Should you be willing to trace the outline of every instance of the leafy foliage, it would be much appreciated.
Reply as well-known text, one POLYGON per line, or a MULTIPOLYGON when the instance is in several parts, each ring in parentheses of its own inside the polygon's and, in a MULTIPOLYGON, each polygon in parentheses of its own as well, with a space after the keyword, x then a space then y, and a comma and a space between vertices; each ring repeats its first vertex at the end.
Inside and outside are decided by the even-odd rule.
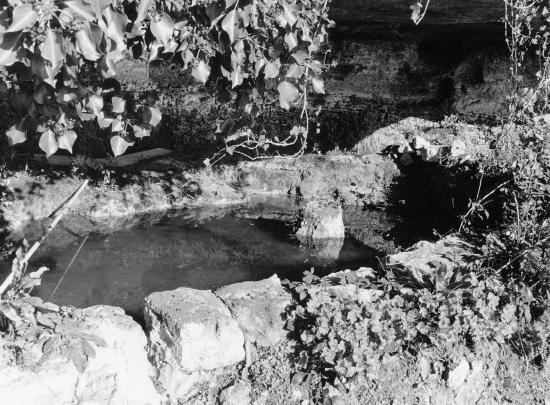
POLYGON ((388 269, 382 274, 376 274, 369 269, 355 272, 340 273, 338 277, 321 279, 306 271, 303 283, 289 283, 295 299, 294 305, 289 309, 287 327, 298 342, 298 362, 303 371, 317 375, 327 382, 341 388, 350 389, 376 374, 385 361, 396 358, 412 358, 422 350, 438 347, 444 349, 460 343, 470 346, 492 341, 501 343, 512 342, 536 330, 538 324, 531 322, 530 313, 530 291, 524 286, 516 291, 510 289, 496 276, 488 276, 482 279, 477 276, 474 268, 463 268, 450 272, 442 263, 435 274, 421 281, 413 279, 405 270, 397 268, 388 269))
MULTIPOLYGON (((37 1, 11 0, 0 9, 0 88, 4 96, 10 99, 19 121, 6 132, 10 145, 23 142, 32 134, 40 134, 39 146, 49 156, 61 149, 71 152, 77 136, 79 122, 95 120, 100 128, 110 129, 113 155, 120 155, 138 139, 150 135, 152 129, 159 124, 162 114, 156 106, 156 94, 147 94, 139 98, 124 90, 116 78, 118 62, 130 56, 151 61, 162 58, 180 62, 183 69, 188 69, 197 81, 216 87, 219 102, 231 102, 255 117, 261 113, 268 94, 277 92, 281 107, 287 110, 297 105, 302 105, 302 115, 308 126, 307 91, 324 92, 324 85, 320 76, 325 68, 319 57, 326 47, 328 18, 328 0, 255 0, 181 1, 155 2, 151 0, 118 1, 108 0, 41 0, 37 1)), ((244 147, 252 141, 249 131, 240 132, 228 120, 220 124, 220 132, 227 136, 229 141, 245 137, 244 147)), ((306 132, 299 130, 289 136, 300 141, 306 132)), ((255 137, 254 143, 264 147, 265 143, 255 137)))
POLYGON ((87 367, 89 359, 95 357, 95 350, 91 343, 101 347, 106 346, 106 342, 100 337, 82 332, 78 317, 68 316, 67 310, 48 302, 44 302, 41 298, 28 295, 32 288, 41 284, 41 275, 49 269, 43 267, 36 271, 26 274, 27 265, 23 258, 28 246, 26 242, 16 252, 12 271, 15 275, 12 282, 0 299, 0 332, 10 333, 13 339, 12 346, 19 348, 25 347, 28 343, 37 340, 42 346, 42 357, 40 361, 44 362, 56 355, 61 355, 71 360, 79 372, 84 372, 87 367))
POLYGON ((511 96, 511 113, 515 118, 528 119, 541 115, 549 114, 550 90, 550 10, 547 0, 505 0, 506 11, 505 18, 507 41, 511 59, 511 67, 514 83, 514 87, 511 96), (530 60, 533 56, 538 59, 536 63, 531 63, 530 60), (535 72, 533 78, 531 71, 535 72))

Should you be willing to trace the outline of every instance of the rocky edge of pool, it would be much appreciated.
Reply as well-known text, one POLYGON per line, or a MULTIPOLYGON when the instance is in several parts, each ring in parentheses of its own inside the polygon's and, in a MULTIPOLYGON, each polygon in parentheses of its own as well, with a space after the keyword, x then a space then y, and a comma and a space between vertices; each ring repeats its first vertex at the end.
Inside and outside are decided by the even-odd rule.
MULTIPOLYGON (((479 169, 497 159, 491 144, 501 128, 407 119, 376 132, 361 143, 358 154, 334 153, 293 158, 278 158, 207 168, 184 168, 173 155, 155 159, 126 170, 102 172, 78 198, 67 217, 64 239, 79 225, 87 229, 119 228, 130 216, 198 206, 214 218, 231 207, 246 207, 244 218, 274 217, 254 209, 254 202, 266 197, 285 197, 297 205, 291 213, 296 241, 322 255, 337 257, 343 239, 352 232, 355 239, 382 251, 379 263, 325 274, 308 270, 300 281, 283 281, 276 274, 260 280, 234 283, 211 289, 195 289, 179 285, 147 295, 143 304, 144 328, 120 307, 102 305, 80 308, 59 305, 26 292, 38 286, 42 270, 31 267, 0 307, 0 402, 10 404, 286 404, 453 403, 457 404, 548 401, 549 377, 547 358, 538 355, 546 342, 533 343, 523 338, 523 348, 516 346, 530 302, 529 293, 524 291, 523 307, 511 300, 506 285, 493 274, 481 272, 487 251, 473 232, 471 214, 476 195, 499 197, 500 184, 509 180, 479 169), (353 206, 374 210, 399 218, 389 231, 364 222, 351 229, 341 208, 353 206)), ((15 168, 4 170, 2 213, 6 232, 5 257, 22 235, 40 235, 48 225, 46 219, 90 174, 83 171, 41 171, 15 168)), ((499 228, 502 198, 487 198, 483 226, 490 230, 499 228)), ((543 337, 548 314, 534 311, 532 333, 543 337)))

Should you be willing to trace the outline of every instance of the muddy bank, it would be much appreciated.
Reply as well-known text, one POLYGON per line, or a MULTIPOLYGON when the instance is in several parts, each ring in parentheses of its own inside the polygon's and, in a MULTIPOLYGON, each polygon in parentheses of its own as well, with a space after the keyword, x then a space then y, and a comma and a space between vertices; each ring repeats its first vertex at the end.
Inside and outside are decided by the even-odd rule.
MULTIPOLYGON (((173 171, 166 173, 150 172, 139 177, 122 173, 118 179, 107 177, 85 190, 72 210, 76 214, 95 218, 124 216, 151 211, 188 206, 223 205, 241 203, 256 195, 282 195, 305 199, 340 197, 342 204, 353 205, 383 204, 386 191, 399 172, 396 165, 389 159, 376 155, 354 156, 349 155, 323 156, 306 156, 297 159, 279 158, 255 162, 244 162, 231 166, 222 166, 191 171, 173 171)), ((82 183, 82 178, 60 174, 56 176, 35 175, 17 171, 5 181, 8 197, 3 206, 3 215, 12 230, 28 221, 44 218, 60 205, 82 183)))

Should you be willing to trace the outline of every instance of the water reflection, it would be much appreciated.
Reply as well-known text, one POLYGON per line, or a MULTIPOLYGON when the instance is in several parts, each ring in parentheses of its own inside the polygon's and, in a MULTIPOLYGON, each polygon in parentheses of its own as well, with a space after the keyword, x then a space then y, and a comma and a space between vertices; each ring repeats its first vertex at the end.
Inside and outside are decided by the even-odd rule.
POLYGON ((131 227, 121 227, 117 230, 105 232, 84 232, 85 227, 62 236, 69 225, 55 230, 50 242, 39 250, 31 262, 31 266, 47 265, 51 270, 44 277, 42 286, 35 289, 36 294, 48 300, 86 234, 88 238, 52 299, 55 303, 80 307, 101 304, 120 306, 136 318, 140 319, 144 296, 152 292, 173 289, 183 286, 200 289, 213 289, 236 282, 263 279, 276 273, 282 278, 297 279, 307 269, 315 267, 317 273, 327 273, 344 268, 374 265, 381 254, 374 249, 363 246, 351 238, 333 241, 305 248, 292 236, 294 224, 273 219, 247 218, 234 214, 204 216, 200 211, 183 211, 176 214, 172 213, 153 219, 147 218, 134 222, 131 227))

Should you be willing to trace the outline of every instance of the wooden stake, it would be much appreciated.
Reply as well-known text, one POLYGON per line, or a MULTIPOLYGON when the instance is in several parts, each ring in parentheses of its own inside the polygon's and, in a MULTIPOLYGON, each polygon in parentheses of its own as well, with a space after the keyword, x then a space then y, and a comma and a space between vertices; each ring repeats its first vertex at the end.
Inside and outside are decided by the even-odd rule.
MULTIPOLYGON (((51 219, 52 215, 54 218, 41 239, 34 243, 30 250, 25 255, 20 263, 20 267, 26 265, 32 256, 43 242, 51 231, 52 231, 64 215, 88 184, 88 180, 85 180, 81 186, 58 208, 49 216, 51 219)), ((0 298, 13 281, 16 273, 12 271, 0 286, 0 298)))

